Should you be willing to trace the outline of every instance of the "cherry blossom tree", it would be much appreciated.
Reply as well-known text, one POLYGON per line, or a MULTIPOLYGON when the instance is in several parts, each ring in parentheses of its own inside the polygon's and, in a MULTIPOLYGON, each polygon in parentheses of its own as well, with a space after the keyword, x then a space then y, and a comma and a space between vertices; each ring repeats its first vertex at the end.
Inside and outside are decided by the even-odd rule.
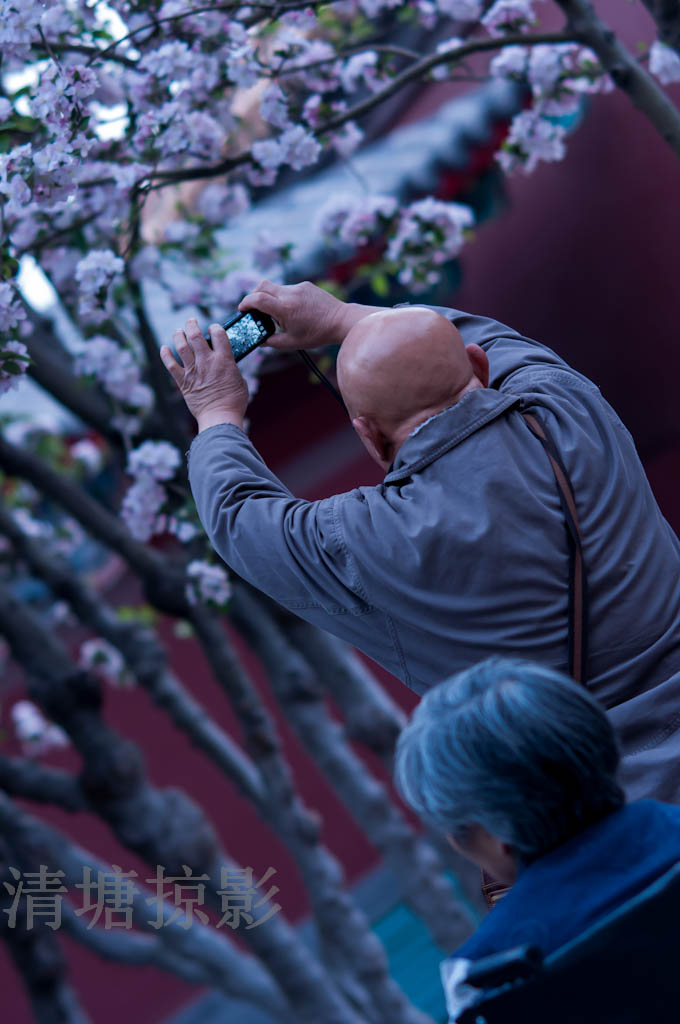
MULTIPOLYGON (((265 666, 271 688, 302 743, 391 867, 406 899, 444 950, 453 947, 470 926, 449 884, 439 852, 411 828, 382 782, 368 771, 348 739, 357 740, 388 763, 403 716, 352 652, 276 607, 228 572, 207 547, 188 489, 183 456, 192 428, 158 358, 159 339, 148 311, 148 285, 162 288, 170 309, 194 308, 208 322, 223 320, 263 274, 285 281, 293 242, 272 232, 258 238, 251 265, 221 247, 219 231, 280 184, 335 158, 345 160, 361 145, 368 115, 415 83, 501 78, 516 82, 525 99, 496 154, 503 172, 529 173, 542 162, 563 159, 568 142, 566 124, 590 94, 622 90, 680 156, 680 115, 663 88, 680 80, 680 13, 670 0, 644 0, 659 33, 633 54, 586 0, 341 0, 334 2, 203 3, 199 0, 0 0, 0 397, 30 374, 82 427, 71 444, 29 410, 0 416, 1 622, 9 657, 24 670, 28 694, 11 711, 23 757, 0 756, 0 820, 8 837, 0 851, 1 879, 12 885, 6 865, 58 862, 71 879, 96 859, 15 805, 16 796, 98 814, 122 843, 149 861, 212 874, 231 863, 201 809, 180 793, 156 790, 146 777, 138 749, 102 722, 101 687, 140 685, 252 804, 289 849, 304 873, 320 939, 319 957, 312 957, 280 917, 244 934, 245 951, 206 925, 113 937, 68 916, 69 933, 105 955, 126 963, 151 963, 266 1008, 280 1021, 425 1022, 389 977, 383 950, 344 888, 340 866, 321 842, 318 815, 302 803, 274 725, 222 627, 226 616, 265 666), (174 616, 199 643, 243 730, 242 746, 219 728, 176 675, 148 614, 174 616), (100 558, 115 556, 141 583, 147 604, 130 620, 76 576, 73 554, 94 541, 100 558), (40 765, 41 753, 70 742, 82 757, 83 771, 75 777, 40 765), (31 267, 49 289, 72 340, 40 312, 27 281, 31 267), (106 466, 126 480, 124 494, 94 497, 106 466), (47 597, 28 610, 16 595, 28 580, 40 580, 47 597), (341 710, 343 726, 328 712, 328 694, 341 710), (73 649, 74 622, 88 636, 73 649), (410 34, 427 45, 404 45, 410 34)), ((431 286, 469 238, 475 219, 469 206, 425 196, 401 207, 393 196, 367 191, 362 195, 332 195, 319 213, 317 229, 330 246, 347 253, 374 244, 374 269, 416 293, 431 286)), ((41 1020, 83 1020, 52 934, 31 935, 23 919, 18 930, 3 929, 41 1020)), ((263 356, 259 350, 241 364, 254 393, 263 356)))

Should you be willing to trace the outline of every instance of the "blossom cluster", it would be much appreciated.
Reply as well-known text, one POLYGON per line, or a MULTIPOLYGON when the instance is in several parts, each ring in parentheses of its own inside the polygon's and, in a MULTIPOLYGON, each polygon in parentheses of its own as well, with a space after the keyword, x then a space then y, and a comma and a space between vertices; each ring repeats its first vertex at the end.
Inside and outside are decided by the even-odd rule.
POLYGON ((120 278, 124 269, 124 261, 110 250, 93 250, 79 261, 75 269, 75 279, 79 285, 80 295, 79 314, 84 323, 100 324, 113 315, 112 289, 116 280, 120 278))
POLYGON ((102 335, 95 335, 87 340, 74 361, 74 370, 77 375, 94 379, 111 398, 116 409, 112 424, 129 438, 139 429, 142 417, 152 408, 154 397, 151 388, 142 381, 142 367, 131 350, 123 347, 112 339, 102 335))
POLYGON ((167 525, 167 516, 160 514, 168 499, 167 492, 163 484, 172 479, 181 462, 180 452, 172 445, 164 441, 146 441, 129 453, 127 464, 127 472, 134 478, 123 499, 121 507, 121 515, 130 533, 139 541, 148 541, 152 536, 165 532, 167 525))
POLYGON ((128 671, 124 660, 119 650, 110 643, 102 638, 97 637, 85 641, 80 647, 78 658, 78 662, 81 667, 90 670, 108 684, 117 687, 130 687, 133 683, 133 679, 128 671))
POLYGON ((437 200, 431 197, 400 207, 396 199, 391 196, 343 193, 328 200, 320 210, 318 216, 318 227, 329 241, 335 241, 339 246, 356 249, 373 241, 388 238, 386 258, 398 268, 398 280, 417 292, 439 281, 441 264, 458 256, 474 220, 473 212, 467 205, 437 200))
POLYGON ((527 173, 532 172, 539 162, 552 162, 561 160, 566 152, 567 124, 563 121, 577 115, 584 95, 608 91, 614 88, 609 76, 605 74, 596 56, 590 49, 572 43, 538 44, 531 47, 516 45, 505 47, 490 63, 490 71, 493 76, 519 79, 530 83, 533 99, 532 107, 519 113, 512 121, 508 136, 496 156, 507 173, 520 166, 527 173))
POLYGON ((17 701, 12 707, 10 714, 16 736, 20 743, 25 756, 35 757, 47 752, 52 749, 65 747, 69 745, 69 741, 64 731, 57 725, 47 720, 37 706, 33 702, 26 700, 17 701))
POLYGON ((188 564, 186 572, 187 577, 186 592, 187 601, 192 604, 204 603, 219 608, 224 608, 227 604, 231 595, 231 587, 227 573, 222 567, 200 560, 193 560, 188 564))
POLYGON ((459 203, 439 201, 430 197, 411 204, 401 212, 398 229, 388 245, 387 257, 401 267, 398 276, 401 283, 409 286, 416 292, 438 282, 440 272, 435 268, 457 256, 462 248, 468 231, 473 226, 474 216, 470 207, 459 203))

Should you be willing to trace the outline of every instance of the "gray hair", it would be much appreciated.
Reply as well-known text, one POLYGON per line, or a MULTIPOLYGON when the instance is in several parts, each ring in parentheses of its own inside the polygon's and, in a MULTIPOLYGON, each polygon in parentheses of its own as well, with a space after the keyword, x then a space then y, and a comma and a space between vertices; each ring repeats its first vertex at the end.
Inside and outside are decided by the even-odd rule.
POLYGON ((526 864, 557 846, 624 803, 624 794, 616 779, 619 753, 614 731, 602 707, 579 685, 560 673, 529 662, 492 658, 451 677, 426 693, 398 740, 395 772, 397 786, 403 797, 421 816, 450 835, 463 837, 467 828, 476 822, 511 846, 520 864, 526 864))

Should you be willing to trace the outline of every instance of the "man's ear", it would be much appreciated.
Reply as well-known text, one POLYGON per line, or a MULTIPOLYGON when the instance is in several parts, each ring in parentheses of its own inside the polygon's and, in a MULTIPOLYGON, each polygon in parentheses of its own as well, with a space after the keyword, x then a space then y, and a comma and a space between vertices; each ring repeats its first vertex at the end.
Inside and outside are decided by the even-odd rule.
POLYGON ((475 344, 466 345, 466 351, 470 360, 475 375, 486 389, 489 385, 489 360, 484 350, 479 346, 475 344))
POLYGON ((383 469, 387 470, 391 462, 389 456, 390 442, 385 436, 372 419, 364 416, 358 416, 351 421, 353 427, 372 459, 380 465, 383 469))

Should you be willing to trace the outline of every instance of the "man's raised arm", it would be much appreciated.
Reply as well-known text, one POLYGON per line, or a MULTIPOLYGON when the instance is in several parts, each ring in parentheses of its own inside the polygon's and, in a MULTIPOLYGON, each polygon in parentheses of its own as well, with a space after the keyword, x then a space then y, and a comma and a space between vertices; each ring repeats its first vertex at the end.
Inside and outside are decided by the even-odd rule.
POLYGON ((244 297, 239 306, 240 311, 257 310, 271 315, 279 326, 279 331, 268 340, 268 344, 279 350, 311 349, 333 344, 340 345, 353 326, 361 319, 385 308, 344 302, 310 282, 303 282, 293 285, 280 285, 264 279, 253 292, 244 297))

